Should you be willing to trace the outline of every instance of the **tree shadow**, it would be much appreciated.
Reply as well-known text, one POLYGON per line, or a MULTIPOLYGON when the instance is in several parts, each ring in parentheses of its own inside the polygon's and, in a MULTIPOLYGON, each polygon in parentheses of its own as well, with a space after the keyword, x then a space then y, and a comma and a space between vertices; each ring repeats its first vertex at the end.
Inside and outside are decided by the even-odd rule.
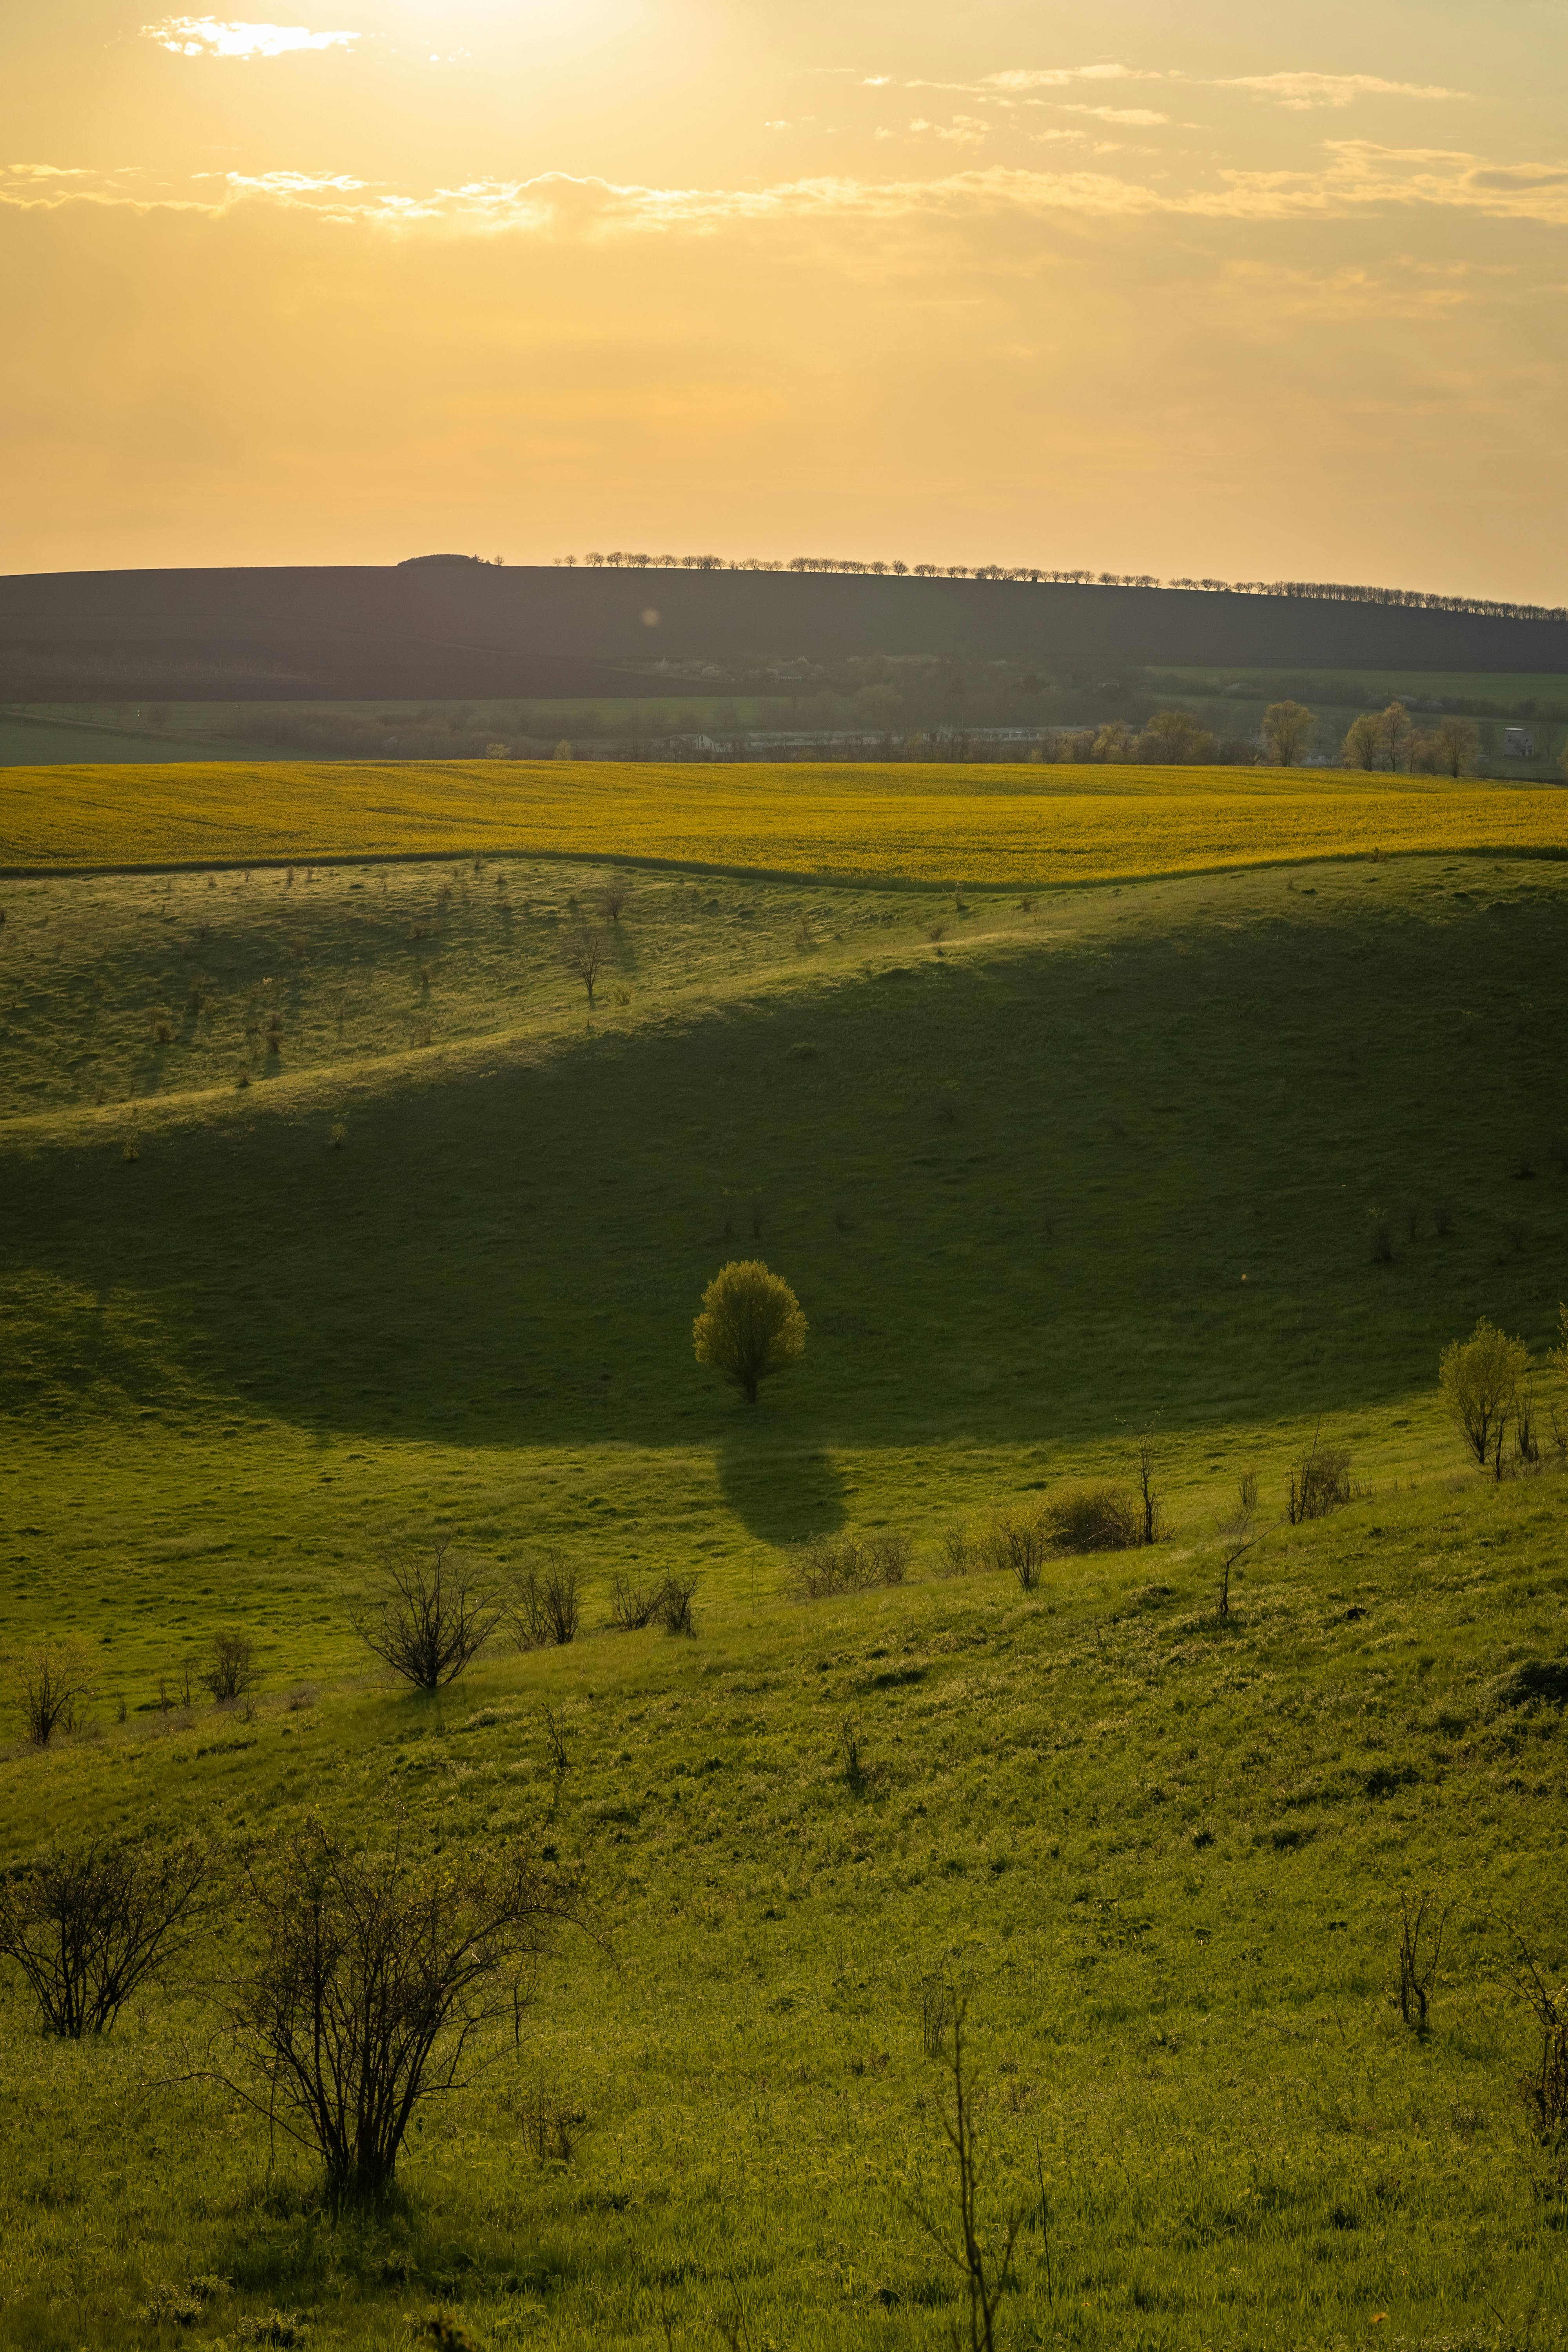
POLYGON ((759 1430, 750 1411, 746 1422, 724 1436, 718 1450, 719 1482, 727 1506, 751 1534, 772 1544, 786 1544, 839 1529, 847 1519, 847 1487, 837 1463, 819 1440, 775 1436, 759 1430))

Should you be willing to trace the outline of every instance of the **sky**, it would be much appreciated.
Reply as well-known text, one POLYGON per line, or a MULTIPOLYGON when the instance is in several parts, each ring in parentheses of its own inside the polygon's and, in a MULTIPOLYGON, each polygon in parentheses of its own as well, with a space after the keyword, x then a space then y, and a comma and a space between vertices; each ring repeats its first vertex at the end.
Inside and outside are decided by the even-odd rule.
POLYGON ((277 15, 158 15, 158 0, 0 0, 0 572, 181 564, 383 562, 451 549, 533 563, 592 551, 1042 565, 1173 575, 1360 581, 1559 603, 1568 597, 1568 0, 1328 0, 1265 9, 1243 0, 272 0, 277 15))

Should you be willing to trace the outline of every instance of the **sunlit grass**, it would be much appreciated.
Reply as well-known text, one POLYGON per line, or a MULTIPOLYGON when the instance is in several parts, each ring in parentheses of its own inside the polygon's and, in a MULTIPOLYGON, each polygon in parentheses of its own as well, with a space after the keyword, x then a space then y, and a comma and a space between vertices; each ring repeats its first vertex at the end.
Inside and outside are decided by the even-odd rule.
POLYGON ((1387 775, 1226 769, 805 765, 666 766, 586 761, 556 762, 157 764, 11 770, 5 777, 0 861, 16 868, 519 852, 650 859, 789 873, 841 873, 1026 885, 1123 877, 1310 856, 1463 848, 1568 851, 1568 796, 1560 792, 1387 775))

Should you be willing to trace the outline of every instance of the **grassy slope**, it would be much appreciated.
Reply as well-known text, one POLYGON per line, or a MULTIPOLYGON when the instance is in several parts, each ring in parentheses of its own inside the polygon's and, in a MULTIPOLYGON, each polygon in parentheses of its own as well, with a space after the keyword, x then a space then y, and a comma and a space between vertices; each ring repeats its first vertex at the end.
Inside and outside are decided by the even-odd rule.
MULTIPOLYGON (((201 1820, 237 1838, 305 1800, 357 1820, 405 1791, 417 1822, 461 1837, 533 1820, 546 1799, 540 1703, 563 1710, 574 1757, 557 1833, 591 1861, 625 1969, 570 1971, 523 2062, 419 2141, 415 2215, 378 2237, 304 2226, 296 2168, 263 2195, 258 2135, 182 2076, 181 2012, 148 2007, 107 2053, 42 2053, 14 2012, 0 2093, 14 2118, 59 2102, 47 2146, 10 2130, 0 2342, 144 2343, 134 2307, 159 2281, 226 2273, 197 2337, 260 2305, 319 2305, 318 2341, 372 2344, 453 2299, 486 2342, 632 2343, 704 2342, 738 2288, 758 2342, 916 2345, 942 2338, 939 2271, 899 2203, 903 2176, 934 2154, 933 2078, 919 2058, 918 1979, 946 1964, 973 1979, 1003 2168, 1049 2168, 1059 2328, 1083 2343, 1350 2342, 1383 2310, 1405 2340, 1561 2341, 1562 2236, 1535 2200, 1510 2090, 1528 2047, 1502 1979, 1510 1918, 1561 1954, 1558 1722, 1501 1703, 1509 1667, 1563 1648, 1558 1482, 1468 1489, 1431 1406, 1436 1349, 1483 1307, 1543 1342, 1561 1286, 1564 883, 1556 866, 1453 859, 1164 883, 957 916, 939 959, 908 896, 644 878, 623 922, 633 1002, 591 1031, 560 1002, 550 924, 531 915, 497 1034, 480 1018, 500 986, 493 876, 438 917, 446 1051, 381 1053, 409 985, 405 919, 448 877, 416 869, 364 919, 345 887, 127 882, 9 885, 3 955, 46 1051, 14 1050, 5 1134, 9 1628, 89 1636, 129 1723, 50 1756, 0 1762, 7 1852, 72 1819, 201 1820), (548 1536, 602 1580, 627 1561, 703 1566, 700 1642, 600 1636, 551 1657, 500 1658, 436 1711, 363 1685, 346 1620, 372 1528, 438 1519, 499 1559, 548 1536), (289 925, 306 945, 289 1024, 317 1045, 268 1082, 137 1104, 138 1160, 123 1159, 124 1108, 73 1108, 58 1069, 92 1013, 125 1019, 216 898, 210 950, 244 975, 289 925), (1175 1538, 1158 1556, 1064 1568, 1033 1603, 994 1580, 929 1581, 940 1529, 1066 1472, 1121 1464, 1132 1429, 1159 1416, 1175 1538), (808 1360, 751 1415, 699 1377, 684 1337, 701 1281, 749 1237, 756 1194, 765 1253, 795 1280, 814 1325, 808 1360), (1334 1524, 1265 1543, 1229 1634, 1212 1616, 1215 1528, 1250 1465, 1276 1509, 1289 1447, 1325 1408, 1373 1492, 1334 1524), (149 1733, 144 1709, 214 1621, 237 1616, 259 1636, 271 1686, 324 1685, 318 1706, 149 1733), (902 1592, 811 1611, 778 1599, 781 1542, 846 1519, 910 1527, 924 1580, 902 1592), (1390 1914, 1400 1883, 1436 1877, 1463 1893, 1436 2035, 1419 2050, 1390 2021, 1390 1914), (543 2174, 522 2151, 522 2089, 541 2078, 590 2117, 574 2167, 543 2174), (365 1006, 348 1069, 309 1008, 358 951, 365 1006), (847 1716, 883 1775, 858 1803, 836 1770, 847 1716), (1369 1262, 1368 1208, 1394 1219, 1397 1262, 1369 1262)), ((1014 2340, 1046 2324, 1039 2242, 1029 2241, 1014 2340)), ((563 908, 589 871, 536 867, 530 904, 563 908)))
POLYGON ((1568 846, 1568 800, 1561 792, 1335 772, 1029 766, 642 766, 616 761, 495 762, 208 764, 8 770, 0 794, 0 861, 14 869, 507 852, 654 858, 733 868, 1036 885, 1197 870, 1289 857, 1490 847, 1562 854, 1568 846))

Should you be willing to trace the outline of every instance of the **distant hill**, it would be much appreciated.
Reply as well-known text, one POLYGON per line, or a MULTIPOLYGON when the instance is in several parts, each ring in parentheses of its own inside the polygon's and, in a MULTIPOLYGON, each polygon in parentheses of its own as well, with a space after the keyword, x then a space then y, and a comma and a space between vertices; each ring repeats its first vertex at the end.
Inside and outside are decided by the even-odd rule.
POLYGON ((0 699, 13 701, 432 698, 518 695, 691 694, 691 676, 664 682, 634 665, 904 654, 1034 662, 1053 672, 1108 673, 1145 665, 1568 674, 1568 623, 1552 620, 1192 589, 789 572, 491 566, 457 557, 384 567, 230 569, 11 575, 0 579, 0 699))

